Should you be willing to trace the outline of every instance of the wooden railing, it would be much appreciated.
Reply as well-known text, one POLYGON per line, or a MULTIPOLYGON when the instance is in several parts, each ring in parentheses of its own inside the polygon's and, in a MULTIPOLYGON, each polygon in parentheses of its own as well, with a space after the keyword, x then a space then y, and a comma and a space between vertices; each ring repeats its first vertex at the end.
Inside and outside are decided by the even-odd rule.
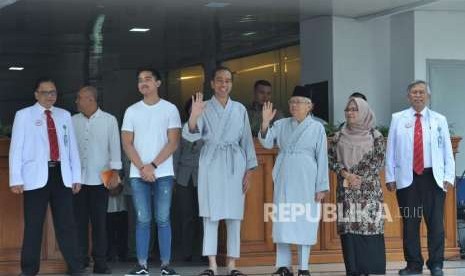
MULTIPOLYGON (((275 248, 271 236, 272 222, 264 222, 264 203, 272 203, 273 187, 271 173, 277 153, 277 149, 269 150, 262 148, 260 144, 256 142, 256 148, 259 166, 253 173, 251 187, 247 194, 245 213, 241 231, 241 257, 239 261, 239 265, 273 265, 275 260, 275 248)), ((385 189, 384 180, 384 173, 381 173, 381 180, 383 184, 384 199, 394 220, 385 223, 385 238, 387 259, 390 261, 403 260, 402 241, 402 227, 395 193, 389 192, 385 189)), ((310 261, 314 263, 343 262, 340 241, 336 227, 336 222, 320 222, 318 243, 313 246, 310 261)), ((451 190, 447 193, 444 219, 446 231, 445 236, 445 258, 459 257, 459 249, 457 245, 456 206, 456 197, 455 190, 451 190)), ((336 173, 330 172, 330 196, 323 202, 336 203, 336 173)), ((427 257, 426 230, 423 224, 421 233, 423 253, 427 257)), ((458 147, 461 137, 452 137, 454 154, 458 152, 458 147)))
MULTIPOLYGON (((274 265, 275 247, 271 238, 272 223, 264 221, 264 204, 273 202, 273 184, 271 174, 275 159, 278 153, 277 149, 267 150, 256 143, 256 149, 259 166, 253 173, 251 187, 247 194, 244 220, 242 224, 241 241, 241 256, 238 265, 274 265)), ((8 159, 9 139, 0 138, 0 275, 19 274, 19 265, 23 228, 23 211, 22 196, 13 194, 9 191, 8 182, 8 159)), ((320 223, 318 243, 312 248, 311 263, 343 262, 339 239, 337 234, 335 222, 320 223)), ((65 271, 65 267, 55 239, 51 218, 49 213, 44 226, 44 236, 41 259, 41 273, 61 273, 65 271)), ((401 232, 402 226, 398 217, 395 193, 385 192, 385 201, 390 208, 395 221, 386 223, 385 232, 387 260, 403 260, 401 232)), ((459 256, 459 250, 457 246, 456 225, 456 204, 455 191, 447 192, 445 211, 446 239, 446 247, 445 254, 446 258, 459 256)), ((336 176, 331 172, 330 179, 331 193, 325 202, 335 202, 336 176)), ((422 234, 422 245, 426 255, 426 231, 423 227, 422 234)), ((220 236, 220 252, 224 252, 225 231, 220 236)), ((458 151, 459 137, 453 137, 454 153, 458 151)))

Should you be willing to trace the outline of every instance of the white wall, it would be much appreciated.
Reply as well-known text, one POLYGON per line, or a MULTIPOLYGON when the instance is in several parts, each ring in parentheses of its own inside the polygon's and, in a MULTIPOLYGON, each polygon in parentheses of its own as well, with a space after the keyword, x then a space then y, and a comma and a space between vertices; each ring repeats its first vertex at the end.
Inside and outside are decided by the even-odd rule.
POLYGON ((302 67, 301 74, 301 83, 303 84, 323 81, 330 80, 332 71, 332 41, 333 25, 332 17, 326 16, 324 17, 320 17, 313 19, 302 21, 300 25, 300 41, 301 57, 302 63, 306 65, 302 67))
MULTIPOLYGON (((455 134, 459 135, 463 137, 465 134, 465 123, 463 119, 463 109, 465 101, 464 69, 465 55, 465 37, 464 33, 465 21, 465 12, 429 11, 416 11, 414 16, 415 20, 415 78, 420 79, 426 79, 429 77, 428 81, 435 81, 432 84, 432 89, 431 105, 432 109, 443 114, 447 117, 449 123, 453 126, 455 134), (431 70, 431 75, 428 76, 427 59, 442 60, 446 60, 442 66, 436 66, 436 70, 431 70)), ((460 175, 465 169, 465 143, 462 141, 459 152, 456 159, 456 174, 460 175)))
MULTIPOLYGON (((302 61, 301 80, 302 84, 328 80, 330 88, 330 121, 335 122, 342 121, 344 117, 343 110, 348 96, 354 91, 359 90, 367 95, 369 102, 378 117, 378 124, 388 125, 392 114, 409 106, 406 96, 406 86, 415 79, 426 79, 426 59, 446 59, 465 60, 465 36, 462 31, 465 24, 465 13, 451 12, 411 11, 391 16, 364 21, 359 21, 347 18, 331 17, 322 17, 301 21, 301 55, 302 61)), ((432 93, 444 93, 439 90, 432 93)))
POLYGON ((395 15, 391 17, 391 34, 390 38, 391 52, 391 112, 396 112, 408 107, 406 88, 414 79, 414 19, 413 12, 407 12, 401 14, 395 15))
POLYGON ((390 101, 390 45, 389 40, 390 28, 389 19, 377 19, 366 21, 359 21, 347 18, 335 17, 333 23, 334 28, 333 39, 333 90, 334 122, 340 122, 344 121, 344 111, 348 96, 355 91, 359 91, 366 95, 371 106, 376 115, 378 125, 385 125, 389 124, 390 116, 390 106, 386 104, 390 101))
POLYGON ((415 11, 415 54, 414 58, 415 70, 415 79, 426 79, 426 59, 452 59, 465 60, 465 12, 430 11, 415 11))
MULTIPOLYGON (((301 65, 301 84, 306 84, 324 81, 328 81, 329 99, 331 104, 332 86, 332 44, 333 22, 332 17, 328 16, 300 21, 300 43, 301 65)), ((331 122, 332 114, 332 106, 329 107, 330 120, 331 122)))
POLYGON ((312 83, 327 80, 329 81, 330 113, 330 121, 335 123, 344 121, 344 109, 348 96, 356 90, 366 94, 372 107, 376 114, 379 125, 388 125, 390 118, 390 105, 385 103, 390 102, 390 28, 389 19, 385 18, 366 21, 358 21, 351 19, 335 17, 320 17, 312 19, 301 21, 301 57, 302 61, 301 78, 301 84, 312 83))

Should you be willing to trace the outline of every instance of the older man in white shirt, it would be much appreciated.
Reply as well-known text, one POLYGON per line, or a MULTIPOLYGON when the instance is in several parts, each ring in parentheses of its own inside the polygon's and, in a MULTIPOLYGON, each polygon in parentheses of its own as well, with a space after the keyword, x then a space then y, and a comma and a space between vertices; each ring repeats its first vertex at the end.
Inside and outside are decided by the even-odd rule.
POLYGON ((79 155, 70 114, 68 111, 53 106, 57 99, 57 91, 54 81, 49 78, 39 78, 35 86, 35 97, 38 103, 20 110, 16 114, 13 125, 9 157, 10 188, 14 194, 23 194, 24 224, 23 244, 21 254, 21 275, 37 275, 40 269, 40 261, 43 227, 47 208, 50 203, 56 236, 63 256, 68 266, 68 273, 72 275, 82 275, 77 256, 76 227, 73 215, 72 194, 79 192, 81 179, 79 155))
POLYGON ((411 107, 403 111, 393 114, 388 138, 386 156, 386 178, 387 186, 390 191, 397 191, 397 198, 403 220, 403 241, 404 257, 407 263, 406 268, 400 270, 398 275, 410 275, 421 274, 424 262, 421 254, 420 237, 419 233, 421 220, 424 216, 428 232, 428 248, 429 258, 426 264, 432 275, 443 275, 444 247, 444 202, 447 189, 453 186, 455 175, 455 165, 447 121, 444 116, 431 110, 427 106, 430 95, 426 82, 420 80, 410 84, 407 89, 411 107))
POLYGON ((97 99, 97 89, 92 86, 85 86, 79 90, 76 101, 77 106, 80 113, 73 116, 73 122, 76 132, 81 162, 82 180, 81 192, 74 197, 74 208, 77 222, 81 265, 85 267, 89 264, 88 250, 89 246, 88 227, 90 220, 92 228, 92 257, 94 261, 93 272, 97 274, 112 274, 106 263, 107 240, 106 229, 106 214, 108 203, 108 190, 103 184, 101 173, 106 170, 115 170, 109 184, 109 188, 118 186, 118 170, 122 169, 120 139, 118 126, 116 118, 98 108, 97 99))

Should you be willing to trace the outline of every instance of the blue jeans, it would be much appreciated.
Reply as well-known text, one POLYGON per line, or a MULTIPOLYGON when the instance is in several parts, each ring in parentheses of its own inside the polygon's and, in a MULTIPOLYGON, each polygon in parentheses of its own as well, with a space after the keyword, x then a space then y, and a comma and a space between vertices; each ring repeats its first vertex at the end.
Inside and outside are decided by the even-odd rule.
POLYGON ((165 177, 157 178, 155 182, 147 182, 139 178, 130 178, 130 182, 133 194, 133 201, 137 217, 136 230, 136 245, 137 257, 140 264, 145 264, 147 263, 150 240, 152 216, 152 204, 153 202, 154 215, 158 231, 158 240, 160 252, 160 257, 162 264, 169 264, 171 253, 171 236, 170 213, 173 185, 173 176, 167 176, 165 177))

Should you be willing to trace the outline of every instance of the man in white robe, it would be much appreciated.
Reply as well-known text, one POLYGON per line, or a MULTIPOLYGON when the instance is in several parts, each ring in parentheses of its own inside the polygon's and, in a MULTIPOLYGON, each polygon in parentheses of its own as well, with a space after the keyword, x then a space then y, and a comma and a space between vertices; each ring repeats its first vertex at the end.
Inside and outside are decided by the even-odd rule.
POLYGON ((307 89, 301 86, 297 86, 289 102, 289 106, 292 117, 276 121, 270 129, 270 123, 276 112, 272 107, 272 103, 266 103, 263 108, 263 118, 259 138, 262 145, 266 148, 272 148, 276 141, 279 151, 273 170, 275 215, 273 219, 273 240, 277 245, 277 253, 276 264, 277 270, 274 274, 285 276, 291 276, 292 258, 290 247, 293 244, 297 245, 299 267, 298 275, 309 275, 308 264, 311 246, 317 242, 317 236, 320 217, 320 203, 329 189, 328 173, 327 140, 323 125, 312 118, 311 113, 312 103, 307 89))
POLYGON ((217 271, 216 257, 217 253, 218 225, 219 221, 225 219, 227 228, 227 253, 228 259, 227 263, 229 274, 235 276, 243 274, 235 268, 235 260, 240 256, 240 223, 243 218, 245 193, 248 188, 250 171, 257 166, 257 161, 250 127, 246 109, 241 103, 234 101, 229 98, 232 87, 232 73, 228 68, 220 67, 214 70, 211 83, 215 95, 209 100, 204 103, 202 94, 197 93, 193 100, 191 115, 188 122, 184 127, 182 135, 187 140, 192 142, 201 139, 205 142, 200 155, 198 181, 199 215, 203 217, 204 227, 203 256, 209 256, 209 268, 200 275, 216 275, 217 271))

